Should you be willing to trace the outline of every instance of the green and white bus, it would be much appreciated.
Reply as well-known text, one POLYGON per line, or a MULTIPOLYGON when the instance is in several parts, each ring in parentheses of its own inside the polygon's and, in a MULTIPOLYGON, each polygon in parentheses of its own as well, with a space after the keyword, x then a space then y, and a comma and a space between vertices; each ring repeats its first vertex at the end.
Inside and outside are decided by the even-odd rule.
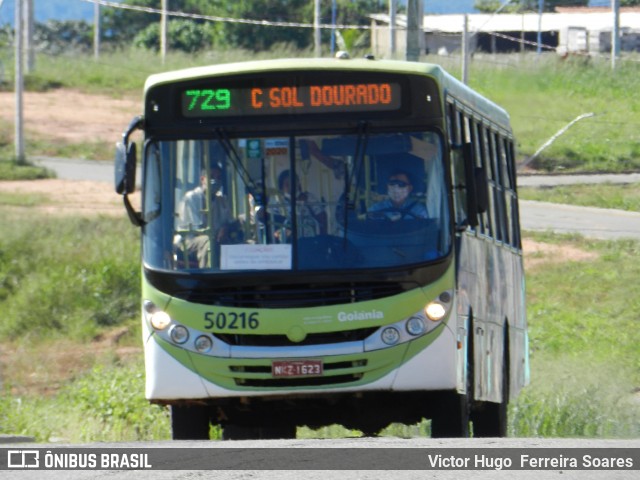
POLYGON ((149 76, 144 89, 144 115, 133 119, 116 149, 115 183, 132 222, 142 228, 142 323, 148 400, 171 407, 172 436, 176 439, 209 439, 210 425, 220 425, 224 438, 295 438, 297 426, 320 427, 337 423, 373 436, 393 422, 412 424, 430 418, 432 436, 506 436, 508 403, 529 381, 523 268, 514 160, 514 142, 507 113, 435 65, 366 59, 295 59, 251 62, 195 68, 149 76), (136 187, 136 144, 129 136, 138 129, 143 132, 140 212, 128 198, 136 187))

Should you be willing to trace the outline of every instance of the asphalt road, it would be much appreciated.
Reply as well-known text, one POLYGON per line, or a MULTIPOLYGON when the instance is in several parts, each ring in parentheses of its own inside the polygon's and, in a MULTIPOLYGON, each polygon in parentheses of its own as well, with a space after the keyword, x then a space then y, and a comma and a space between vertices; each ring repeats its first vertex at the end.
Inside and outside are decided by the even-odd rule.
MULTIPOLYGON (((631 238, 640 240, 640 212, 632 212, 555 204, 521 200, 520 204, 522 229, 529 231, 552 231, 558 233, 577 233, 589 237, 603 239, 631 238)), ((86 180, 113 182, 114 175, 112 162, 102 162, 49 158, 35 158, 35 162, 56 172, 59 179, 86 180)), ((577 175, 537 175, 519 176, 518 181, 519 186, 547 187, 577 183, 640 183, 640 173, 635 174, 577 175)), ((140 179, 139 171, 136 178, 140 179)))

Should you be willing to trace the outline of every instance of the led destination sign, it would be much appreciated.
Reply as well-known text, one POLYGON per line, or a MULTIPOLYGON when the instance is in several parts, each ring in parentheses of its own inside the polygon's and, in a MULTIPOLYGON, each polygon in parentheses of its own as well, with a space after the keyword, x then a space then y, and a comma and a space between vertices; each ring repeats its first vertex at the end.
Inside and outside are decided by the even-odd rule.
POLYGON ((192 118, 205 117, 258 115, 298 114, 344 112, 387 111, 398 110, 401 105, 401 89, 398 83, 380 82, 382 83, 353 83, 322 85, 254 87, 246 88, 228 88, 224 87, 206 88, 191 88, 181 91, 181 110, 183 116, 192 118))

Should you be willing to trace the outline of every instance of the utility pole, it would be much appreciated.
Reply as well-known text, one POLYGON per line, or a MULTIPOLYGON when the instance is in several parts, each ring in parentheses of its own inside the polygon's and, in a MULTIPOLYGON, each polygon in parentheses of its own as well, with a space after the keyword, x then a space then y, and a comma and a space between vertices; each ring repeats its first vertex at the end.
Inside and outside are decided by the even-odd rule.
POLYGON ((613 22, 611 41, 611 65, 612 69, 616 69, 616 63, 617 59, 620 55, 620 24, 619 20, 620 14, 620 0, 612 0, 613 22))
POLYGON ((322 56, 321 49, 321 30, 320 26, 321 14, 321 5, 320 0, 314 0, 314 45, 315 57, 318 58, 322 56))
POLYGON ((407 26, 406 49, 406 61, 418 61, 420 54, 421 36, 424 35, 421 27, 424 14, 422 8, 422 2, 419 0, 408 0, 407 7, 407 26))
POLYGON ((396 20, 397 4, 397 0, 389 0, 389 54, 390 58, 394 58, 397 49, 396 36, 396 20))
POLYGON ((462 60, 462 81, 465 85, 468 84, 468 74, 469 52, 469 27, 468 25, 469 19, 467 14, 465 14, 463 24, 463 30, 461 42, 462 60))
POLYGON ((331 33, 330 50, 332 58, 335 54, 336 40, 336 33, 337 11, 337 0, 332 0, 331 17, 332 30, 331 33))
POLYGON ((15 140, 14 138, 16 159, 19 164, 23 164, 25 160, 23 130, 23 58, 23 0, 15 0, 15 33, 14 37, 15 47, 15 140))
POLYGON ((538 21, 537 44, 537 55, 541 54, 542 50, 542 19, 544 4, 544 0, 539 0, 538 5, 538 21))
POLYGON ((24 37, 24 52, 26 60, 26 73, 29 74, 35 70, 35 51, 33 43, 34 31, 34 4, 33 0, 25 0, 23 13, 24 17, 23 29, 24 37))
POLYGON ((168 5, 167 7, 168 0, 162 0, 161 9, 162 9, 161 18, 161 56, 162 62, 164 65, 167 51, 167 13, 168 5))
POLYGON ((94 37, 93 41, 94 45, 94 59, 97 60, 99 59, 100 45, 100 6, 98 2, 94 2, 94 37))

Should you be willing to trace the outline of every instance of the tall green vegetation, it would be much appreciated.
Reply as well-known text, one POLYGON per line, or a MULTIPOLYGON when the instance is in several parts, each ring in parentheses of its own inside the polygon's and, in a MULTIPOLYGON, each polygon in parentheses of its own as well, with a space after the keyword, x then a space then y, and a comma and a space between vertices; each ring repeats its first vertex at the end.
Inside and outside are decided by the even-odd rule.
MULTIPOLYGON (((137 231, 129 226, 125 218, 84 218, 49 216, 30 212, 23 204, 18 207, 4 208, 0 220, 0 231, 4 232, 0 239, 0 310, 2 314, 0 325, 0 337, 6 340, 28 340, 36 341, 55 338, 90 339, 109 327, 121 325, 134 318, 139 308, 139 273, 137 251, 137 231)), ((10 200, 3 196, 0 200, 9 204, 10 200)))
POLYGON ((635 260, 640 252, 640 243, 636 241, 596 241, 573 237, 558 237, 540 234, 536 240, 559 245, 555 256, 531 255, 532 262, 527 272, 527 301, 532 369, 532 383, 513 406, 512 432, 524 436, 640 437, 640 405, 637 400, 640 389, 640 331, 635 327, 640 311, 640 300, 631 286, 640 273, 640 265, 635 260))

